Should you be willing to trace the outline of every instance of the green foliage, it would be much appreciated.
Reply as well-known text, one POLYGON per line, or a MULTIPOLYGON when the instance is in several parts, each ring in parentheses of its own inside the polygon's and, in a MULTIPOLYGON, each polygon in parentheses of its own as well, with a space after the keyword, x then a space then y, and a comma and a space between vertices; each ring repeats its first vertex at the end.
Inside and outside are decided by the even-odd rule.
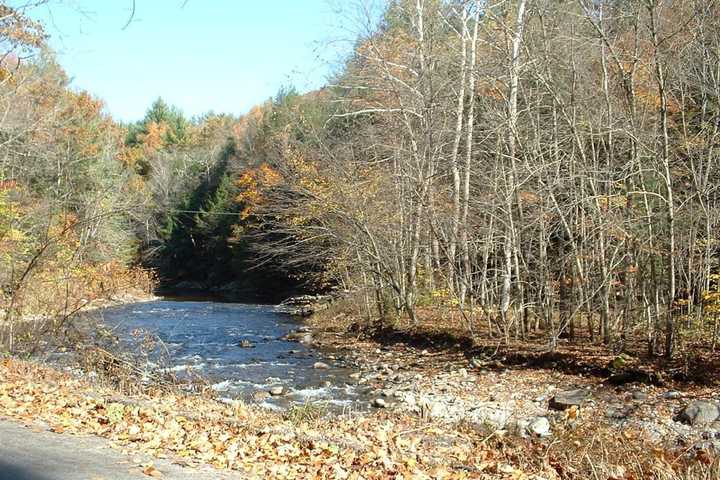
POLYGON ((142 120, 128 126, 128 132, 126 138, 126 145, 131 146, 140 144, 143 136, 148 135, 150 124, 163 125, 167 127, 167 129, 162 136, 166 146, 181 145, 187 142, 189 133, 190 123, 183 114, 177 107, 168 105, 162 98, 158 98, 151 106, 142 120))
POLYGON ((327 414, 327 406, 321 403, 315 402, 306 402, 301 405, 292 405, 285 414, 285 418, 294 425, 298 425, 317 422, 324 416, 327 414))

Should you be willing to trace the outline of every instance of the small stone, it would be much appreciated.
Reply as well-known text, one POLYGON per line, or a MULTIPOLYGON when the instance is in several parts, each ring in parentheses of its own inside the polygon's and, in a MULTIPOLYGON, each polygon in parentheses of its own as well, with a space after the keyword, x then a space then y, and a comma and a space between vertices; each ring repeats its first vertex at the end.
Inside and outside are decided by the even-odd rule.
POLYGON ((458 375, 462 377, 466 377, 467 375, 467 370, 464 368, 462 368, 458 370, 458 375))
POLYGON ((635 400, 643 401, 648 399, 648 395, 644 392, 640 391, 633 391, 632 394, 632 399, 635 400))
POLYGON ((330 367, 327 363, 321 362, 316 362, 313 366, 314 369, 329 369, 330 367))
POLYGON ((387 406, 387 404, 385 400, 381 398, 375 398, 372 402, 372 406, 376 408, 386 408, 387 406))
POLYGON ((470 367, 479 368, 481 368, 485 366, 485 362, 478 358, 472 358, 470 362, 470 367))
POLYGON ((241 340, 238 344, 239 347, 242 348, 255 348, 255 346, 251 341, 247 340, 241 340))
POLYGON ((715 403, 703 400, 699 400, 691 403, 684 408, 677 417, 679 421, 694 426, 711 424, 720 418, 720 406, 715 403))
POLYGON ((633 406, 614 405, 609 407, 605 414, 607 418, 618 420, 622 420, 628 418, 631 414, 633 410, 633 406))
POLYGON ((667 399, 677 399, 682 397, 681 393, 677 391, 668 391, 662 395, 662 398, 667 399))
POLYGON ((268 391, 269 394, 273 396, 278 396, 283 395, 285 389, 281 386, 277 386, 270 388, 268 391))
POLYGON ((322 384, 324 388, 328 388, 332 387, 332 383, 329 381, 324 381, 323 384, 322 384))
POLYGON ((527 427, 527 432, 535 435, 539 437, 546 437, 551 435, 551 429, 549 421, 546 417, 539 417, 532 420, 527 427))
POLYGON ((267 399, 270 395, 268 392, 264 391, 257 391, 252 394, 252 399, 257 402, 261 402, 267 399))
POLYGON ((552 398, 550 400, 549 404, 550 408, 557 410, 565 410, 573 406, 580 406, 592 396, 589 391, 581 389, 577 389, 575 390, 566 391, 558 393, 552 398))

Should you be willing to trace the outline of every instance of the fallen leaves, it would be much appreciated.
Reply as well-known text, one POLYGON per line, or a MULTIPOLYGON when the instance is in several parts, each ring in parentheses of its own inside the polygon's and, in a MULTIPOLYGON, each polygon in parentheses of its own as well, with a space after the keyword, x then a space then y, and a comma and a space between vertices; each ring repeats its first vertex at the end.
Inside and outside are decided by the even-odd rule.
POLYGON ((143 466, 143 474, 155 478, 159 478, 163 476, 163 475, 160 470, 158 470, 153 464, 150 464, 143 466))
MULTIPOLYGON (((95 388, 77 379, 48 368, 26 362, 5 360, 0 366, 0 414, 26 421, 43 420, 55 433, 89 433, 109 438, 113 445, 129 453, 147 453, 159 458, 174 458, 187 465, 209 464, 221 469, 239 470, 252 478, 261 477, 275 478, 408 479, 526 478, 513 466, 493 463, 492 456, 482 454, 488 448, 470 434, 428 428, 426 424, 418 425, 418 419, 391 416, 387 413, 362 416, 341 416, 306 424, 295 425, 278 415, 235 402, 228 404, 193 396, 169 394, 156 397, 119 397, 117 392, 95 388), (434 441, 439 432, 443 438, 442 442, 434 441)), ((148 463, 141 468, 146 477, 161 478, 162 472, 148 463)))

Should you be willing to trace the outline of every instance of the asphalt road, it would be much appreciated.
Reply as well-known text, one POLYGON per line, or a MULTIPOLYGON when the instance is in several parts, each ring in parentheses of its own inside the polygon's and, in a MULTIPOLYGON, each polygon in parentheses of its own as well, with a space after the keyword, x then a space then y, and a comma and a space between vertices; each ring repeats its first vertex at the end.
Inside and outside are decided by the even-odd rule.
POLYGON ((128 480, 141 479, 148 480, 153 478, 144 474, 140 465, 151 461, 163 476, 157 478, 168 480, 200 480, 223 479, 231 480, 245 478, 235 473, 227 473, 214 470, 210 467, 198 469, 179 466, 166 460, 159 460, 148 457, 130 457, 111 447, 108 441, 99 437, 56 434, 48 431, 41 426, 27 426, 7 420, 0 420, 0 480, 128 480))

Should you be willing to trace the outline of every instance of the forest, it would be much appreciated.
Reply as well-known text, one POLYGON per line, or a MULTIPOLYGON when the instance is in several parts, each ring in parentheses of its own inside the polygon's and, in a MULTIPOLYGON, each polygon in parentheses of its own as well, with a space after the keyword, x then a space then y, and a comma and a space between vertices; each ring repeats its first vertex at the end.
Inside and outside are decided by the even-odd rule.
POLYGON ((4 322, 45 309, 64 319, 90 298, 133 285, 223 291, 250 298, 270 289, 277 293, 341 291, 354 298, 358 316, 413 325, 450 319, 472 335, 503 339, 541 338, 553 350, 559 339, 577 336, 621 350, 640 343, 648 354, 671 357, 679 347, 716 348, 720 334, 720 287, 718 265, 718 149, 720 145, 720 18, 717 1, 523 0, 493 5, 482 2, 397 0, 389 3, 380 18, 359 16, 363 31, 350 56, 322 90, 301 94, 290 86, 241 117, 212 113, 192 119, 159 98, 137 123, 121 124, 104 113, 102 100, 74 89, 47 46, 44 27, 11 7, 2 6, 2 135, 0 171, 0 268, 4 322))
MULTIPOLYGON (((115 119, 102 99, 76 87, 50 45, 50 28, 32 14, 41 1, 13 7, 0 0, 0 416, 0 439, 7 419, 45 420, 51 433, 92 433, 161 458, 176 454, 190 462, 256 474, 255 478, 366 478, 663 479, 718 478, 720 442, 720 235, 720 0, 395 0, 353 3, 353 46, 320 88, 308 92, 290 84, 243 114, 211 112, 193 116, 160 97, 135 122, 115 119), (173 295, 218 300, 234 329, 245 311, 277 322, 259 336, 218 339, 231 359, 223 368, 264 365, 250 354, 280 344, 281 369, 298 364, 327 391, 337 367, 344 391, 362 391, 366 409, 357 416, 333 415, 308 402, 278 414, 253 404, 313 389, 269 379, 248 403, 217 398, 232 381, 195 383, 180 375, 206 363, 149 372, 150 353, 129 357, 117 335, 89 322, 83 312, 173 295), (75 348, 81 361, 78 376, 34 360, 75 348), (273 309, 288 297, 312 302, 313 315, 301 322, 273 309), (250 358, 241 366, 232 355, 250 358)), ((141 475, 162 476, 152 463, 142 465, 141 475)), ((164 347, 137 334, 140 346, 164 347)), ((0 479, 3 474, 3 445, 0 441, 0 479)))

